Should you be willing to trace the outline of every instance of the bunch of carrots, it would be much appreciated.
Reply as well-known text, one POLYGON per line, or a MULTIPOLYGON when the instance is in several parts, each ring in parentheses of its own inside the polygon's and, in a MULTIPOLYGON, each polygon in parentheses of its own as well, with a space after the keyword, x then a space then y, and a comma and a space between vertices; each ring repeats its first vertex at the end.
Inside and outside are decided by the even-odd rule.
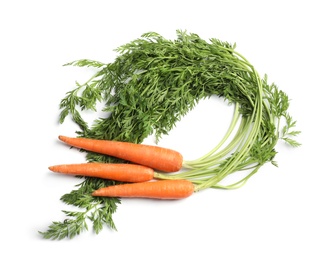
POLYGON ((89 163, 56 165, 48 167, 51 171, 65 174, 94 177, 119 181, 126 183, 101 188, 93 192, 91 196, 116 197, 134 197, 160 199, 182 199, 190 196, 197 190, 196 186, 190 181, 185 179, 166 179, 158 178, 163 175, 155 170, 166 173, 177 172, 182 168, 183 162, 183 156, 178 152, 170 149, 149 145, 106 140, 100 140, 84 138, 73 138, 60 135, 58 139, 71 146, 85 150, 115 157, 131 162, 132 163, 99 163, 93 162, 89 163))

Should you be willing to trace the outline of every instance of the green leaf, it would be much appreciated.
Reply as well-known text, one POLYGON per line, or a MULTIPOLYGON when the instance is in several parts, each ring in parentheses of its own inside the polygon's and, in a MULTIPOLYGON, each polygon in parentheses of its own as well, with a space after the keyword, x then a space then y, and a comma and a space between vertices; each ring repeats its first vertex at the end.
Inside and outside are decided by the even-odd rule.
POLYGON ((78 60, 64 64, 63 66, 70 66, 87 67, 92 67, 99 68, 105 65, 104 63, 97 61, 85 59, 80 59, 82 60, 78 60))

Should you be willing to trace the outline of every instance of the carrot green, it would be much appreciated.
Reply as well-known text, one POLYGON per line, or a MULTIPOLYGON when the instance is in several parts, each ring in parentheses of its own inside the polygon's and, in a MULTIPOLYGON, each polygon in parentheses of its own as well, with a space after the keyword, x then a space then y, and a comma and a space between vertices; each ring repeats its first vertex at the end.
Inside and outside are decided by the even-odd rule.
MULTIPOLYGON (((233 118, 226 135, 215 141, 216 146, 209 153, 191 161, 184 161, 185 168, 182 172, 173 174, 157 174, 158 179, 187 179, 194 183, 197 191, 212 187, 217 188, 231 189, 240 187, 266 163, 278 164, 274 160, 277 153, 275 146, 281 140, 294 147, 301 145, 292 138, 301 132, 294 130, 296 123, 288 113, 289 97, 273 83, 268 83, 267 76, 261 77, 252 64, 242 55, 236 51, 235 45, 215 39, 203 40, 196 34, 178 30, 176 40, 169 40, 154 32, 146 33, 139 38, 117 48, 118 55, 113 62, 107 63, 84 59, 65 64, 68 66, 93 67, 96 73, 84 84, 76 83, 76 87, 68 92, 60 103, 60 120, 61 124, 69 115, 79 127, 77 133, 79 137, 140 143, 149 135, 155 134, 157 140, 174 128, 175 124, 192 109, 200 100, 215 96, 223 98, 234 107, 233 118), (97 118, 91 126, 83 119, 82 110, 95 110, 99 103, 104 104, 103 110, 108 116, 97 118), (223 184, 226 177, 240 171, 248 172, 244 177, 232 183, 223 184)), ((64 212, 68 218, 62 222, 54 222, 47 231, 41 233, 46 238, 53 239, 72 238, 88 228, 87 221, 91 219, 95 233, 99 233, 104 224, 116 229, 111 216, 120 200, 113 198, 92 197, 89 193, 93 190, 107 185, 100 180, 86 177, 77 189, 63 196, 61 200, 67 204, 76 206, 84 210, 77 212, 64 212)), ((87 160, 91 162, 119 162, 115 158, 87 151, 87 160)))

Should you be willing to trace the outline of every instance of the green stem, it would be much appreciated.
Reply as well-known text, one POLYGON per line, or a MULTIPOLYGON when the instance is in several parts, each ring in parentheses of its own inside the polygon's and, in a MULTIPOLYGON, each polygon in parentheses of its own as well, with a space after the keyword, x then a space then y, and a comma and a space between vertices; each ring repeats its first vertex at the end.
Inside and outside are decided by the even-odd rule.
POLYGON ((246 118, 243 118, 234 137, 230 143, 222 150, 215 153, 217 149, 216 148, 220 148, 225 142, 232 133, 234 131, 234 127, 237 122, 238 119, 231 121, 235 124, 231 124, 230 128, 229 128, 227 133, 223 139, 221 141, 217 147, 216 145, 215 149, 207 154, 209 156, 204 156, 200 158, 193 161, 185 161, 183 166, 187 168, 203 168, 212 166, 215 162, 220 160, 225 156, 229 154, 238 144, 241 139, 243 134, 244 134, 246 125, 246 118))
POLYGON ((256 71, 253 68, 253 73, 257 81, 258 90, 254 108, 253 111, 253 116, 251 117, 249 125, 253 125, 251 130, 248 134, 247 138, 243 143, 241 147, 237 149, 237 153, 233 156, 228 161, 221 173, 198 185, 197 184, 196 191, 208 188, 215 185, 226 176, 231 173, 238 163, 247 155, 253 144, 258 134, 259 130, 262 120, 262 91, 263 91, 260 79, 256 71))

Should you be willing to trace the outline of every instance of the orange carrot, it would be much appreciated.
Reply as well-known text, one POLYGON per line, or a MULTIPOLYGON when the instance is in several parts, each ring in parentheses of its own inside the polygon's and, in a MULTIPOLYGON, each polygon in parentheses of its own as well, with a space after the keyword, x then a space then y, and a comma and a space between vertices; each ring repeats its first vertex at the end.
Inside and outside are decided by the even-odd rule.
POLYGON ((93 196, 114 197, 138 197, 143 198, 166 199, 180 199, 188 197, 194 192, 194 187, 193 183, 187 180, 161 180, 157 181, 125 184, 110 186, 103 188, 97 190, 92 193, 93 196))
POLYGON ((168 172, 175 172, 181 169, 183 161, 183 156, 179 152, 169 149, 156 146, 147 145, 141 144, 137 144, 126 142, 113 141, 107 140, 100 140, 84 138, 73 138, 59 135, 59 139, 62 141, 72 146, 86 150, 111 156, 119 158, 139 164, 147 166, 161 171, 168 172))
POLYGON ((51 171, 65 174, 85 176, 95 177, 120 181, 127 182, 142 182, 151 180, 154 176, 154 172, 151 168, 144 166, 140 165, 128 164, 120 164, 98 163, 83 163, 79 164, 67 164, 51 166, 49 168, 51 171))

